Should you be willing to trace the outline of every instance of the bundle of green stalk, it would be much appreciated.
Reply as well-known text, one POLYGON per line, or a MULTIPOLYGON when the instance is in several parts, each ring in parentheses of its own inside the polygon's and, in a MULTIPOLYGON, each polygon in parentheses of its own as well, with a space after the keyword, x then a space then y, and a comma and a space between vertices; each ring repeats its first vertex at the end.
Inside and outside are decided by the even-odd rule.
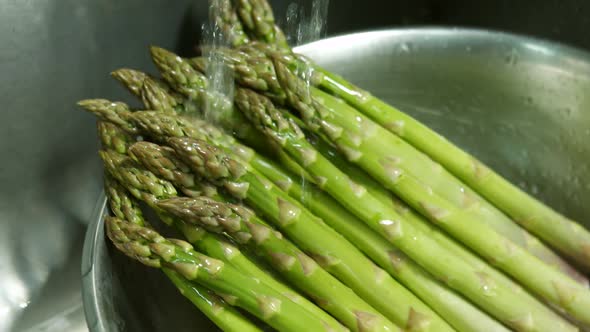
POLYGON ((212 67, 208 57, 185 59, 155 46, 150 51, 162 78, 129 69, 116 70, 112 75, 143 101, 144 109, 135 110, 123 103, 97 99, 79 102, 82 107, 98 116, 105 172, 105 187, 112 214, 105 222, 109 238, 120 251, 145 265, 161 269, 187 299, 225 331, 257 331, 261 323, 281 331, 574 331, 590 327, 590 291, 584 273, 590 266, 590 233, 578 224, 546 207, 416 120, 290 51, 266 1, 243 0, 232 3, 224 0, 213 18, 234 47, 208 49, 235 74, 235 95, 229 96, 210 90, 206 72, 212 67), (138 201, 156 212, 163 224, 177 228, 185 239, 166 239, 144 220, 138 201), (242 314, 245 310, 260 320, 255 323, 242 314))

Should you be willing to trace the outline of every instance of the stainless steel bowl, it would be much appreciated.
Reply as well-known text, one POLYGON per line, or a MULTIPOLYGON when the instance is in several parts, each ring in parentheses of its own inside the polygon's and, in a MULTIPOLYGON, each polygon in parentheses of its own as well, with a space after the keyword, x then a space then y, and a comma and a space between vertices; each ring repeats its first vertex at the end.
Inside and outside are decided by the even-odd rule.
MULTIPOLYGON (((505 176, 565 215, 590 225, 590 205, 584 203, 590 192, 590 144, 590 94, 584 92, 590 91, 590 54, 556 44, 518 36, 484 31, 456 29, 415 29, 411 30, 390 30, 347 35, 323 40, 300 47, 298 51, 308 55, 321 65, 345 77, 419 119, 479 158, 505 176)), ((96 210, 95 218, 87 233, 83 259, 83 296, 87 320, 91 331, 174 331, 214 330, 213 326, 176 292, 158 271, 142 267, 117 253, 105 241, 102 218, 106 210, 102 200, 96 210)))

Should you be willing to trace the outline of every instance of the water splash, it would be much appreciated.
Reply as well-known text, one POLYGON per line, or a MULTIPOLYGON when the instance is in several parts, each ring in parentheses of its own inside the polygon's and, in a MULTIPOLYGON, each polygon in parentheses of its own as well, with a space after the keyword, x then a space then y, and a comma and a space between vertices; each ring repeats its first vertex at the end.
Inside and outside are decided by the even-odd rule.
MULTIPOLYGON (((202 108, 202 115, 204 119, 216 124, 224 117, 228 116, 231 109, 228 105, 233 105, 233 100, 235 88, 234 81, 234 74, 232 70, 225 62, 224 58, 219 51, 220 48, 231 47, 230 40, 223 32, 223 27, 218 24, 218 21, 211 19, 202 26, 203 37, 202 44, 206 46, 202 48, 202 55, 206 60, 205 74, 208 79, 208 84, 205 93, 207 97, 203 99, 202 108)), ((210 17, 215 17, 220 15, 227 0, 210 0, 209 11, 210 17)))
MULTIPOLYGON (((306 15, 306 8, 294 2, 287 7, 285 32, 287 39, 291 45, 298 45, 312 42, 321 38, 325 35, 326 29, 329 0, 313 0, 310 14, 306 15)), ((307 86, 311 85, 313 73, 311 66, 305 66, 298 70, 300 77, 306 82, 307 86)))
MULTIPOLYGON (((327 16, 329 0, 313 0, 310 14, 306 16, 306 7, 294 2, 290 3, 287 8, 286 17, 286 21, 284 29, 289 44, 294 45, 299 45, 315 41, 323 37, 326 31, 327 16)), ((297 69, 298 75, 305 81, 307 89, 306 92, 308 98, 310 95, 310 87, 312 82, 313 74, 313 70, 311 66, 303 66, 297 69)), ((302 194, 300 200, 304 203, 310 199, 314 199, 310 195, 309 185, 306 180, 305 174, 300 174, 301 180, 302 194)))
POLYGON ((285 31, 287 39, 291 45, 298 45, 314 41, 324 36, 326 28, 329 0, 313 0, 311 7, 311 11, 309 15, 306 14, 306 7, 294 2, 290 4, 287 9, 286 18, 285 31))

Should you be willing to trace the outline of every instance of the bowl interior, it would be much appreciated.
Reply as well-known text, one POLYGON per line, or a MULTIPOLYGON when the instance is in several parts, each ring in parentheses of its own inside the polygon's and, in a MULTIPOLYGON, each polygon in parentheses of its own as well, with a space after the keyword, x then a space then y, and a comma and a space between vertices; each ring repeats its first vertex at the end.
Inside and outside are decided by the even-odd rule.
MULTIPOLYGON (((414 30, 389 30, 349 35, 322 40, 300 47, 299 51, 309 56, 322 66, 339 74, 427 124, 480 159, 510 180, 558 211, 589 226, 590 206, 583 203, 590 192, 590 183, 586 179, 590 173, 590 145, 584 143, 590 140, 590 95, 583 92, 590 90, 590 57, 588 53, 546 42, 517 36, 482 31, 447 29, 418 29, 414 30)), ((96 209, 96 217, 87 234, 84 257, 83 293, 88 324, 92 331, 166 331, 214 331, 215 327, 185 300, 159 272, 129 261, 105 242, 102 219, 106 210, 102 201, 96 209)))

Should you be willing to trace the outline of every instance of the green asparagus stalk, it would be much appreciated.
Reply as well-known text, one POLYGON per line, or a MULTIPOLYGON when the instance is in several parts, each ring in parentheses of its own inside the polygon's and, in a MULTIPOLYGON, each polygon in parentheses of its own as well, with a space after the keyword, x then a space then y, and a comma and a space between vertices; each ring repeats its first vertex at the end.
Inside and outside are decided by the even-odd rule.
MULTIPOLYGON (((235 310, 223 302, 215 295, 204 287, 191 283, 175 272, 166 268, 162 270, 184 296, 188 299, 202 312, 218 326, 226 331, 261 331, 257 327, 235 310)), ((115 180, 109 175, 105 173, 105 190, 111 210, 116 217, 127 222, 141 226, 146 224, 143 214, 136 199, 130 196, 124 187, 115 180)), ((98 121, 99 136, 105 149, 109 149, 122 154, 126 153, 131 138, 121 129, 111 123, 98 121)))
POLYGON ((187 138, 171 138, 168 142, 185 162, 198 174, 223 187, 233 196, 244 199, 247 204, 255 208, 299 246, 317 260, 323 268, 340 279, 370 304, 399 325, 416 324, 421 327, 426 321, 437 330, 451 330, 432 310, 368 259, 340 235, 261 175, 251 171, 239 161, 230 157, 206 142, 187 138), (420 313, 421 320, 416 319, 414 313, 420 313))
POLYGON ((132 110, 125 103, 119 102, 115 102, 104 99, 86 99, 78 102, 78 105, 99 117, 100 119, 117 125, 130 134, 136 134, 138 131, 136 127, 130 122, 127 119, 132 110))
MULTIPOLYGON (((178 159, 173 151, 166 147, 162 147, 152 143, 144 142, 139 142, 130 147, 130 153, 135 159, 139 161, 149 170, 165 179, 170 181, 175 185, 179 187, 185 187, 187 183, 192 183, 194 180, 194 175, 183 162, 178 159)), ((295 283, 297 285, 301 284, 307 288, 307 292, 312 295, 316 295, 321 293, 323 284, 319 282, 317 278, 313 278, 305 279, 303 283, 297 281, 301 276, 297 274, 297 268, 293 272, 285 272, 287 278, 291 279, 296 278, 295 283), (312 288, 309 290, 310 284, 312 288)), ((291 297, 296 298, 298 303, 327 322, 336 329, 339 329, 339 325, 310 302, 296 294, 292 294, 291 297)), ((279 269, 284 266, 275 260, 274 250, 278 249, 269 242, 270 247, 259 245, 265 251, 266 257, 271 258, 270 263, 279 269)), ((273 287, 283 292, 291 294, 292 292, 282 285, 278 285, 273 287)), ((207 196, 212 197, 219 200, 223 198, 218 195, 207 196)), ((342 294, 337 294, 344 296, 346 292, 341 289, 342 294)), ((341 308, 335 308, 336 312, 340 312, 341 308)))
MULTIPOLYGON (((526 193, 487 167, 479 161, 415 119, 338 76, 312 63, 305 66, 308 70, 310 66, 319 74, 313 76, 322 79, 314 81, 316 85, 345 100, 367 116, 425 153, 510 216, 519 224, 585 268, 590 268, 590 232, 577 223, 558 213, 526 193)), ((254 30, 248 24, 244 24, 253 39, 265 42, 271 39, 274 32, 280 30, 275 24, 273 29, 265 29, 267 36, 261 33, 262 30, 254 30)), ((250 0, 262 8, 269 8, 267 0, 250 0)), ((300 66, 303 62, 295 61, 294 66, 300 66)), ((236 9, 239 13, 241 9, 238 5, 236 9)), ((237 43, 233 45, 243 45, 243 43, 237 43)), ((271 47, 277 44, 270 43, 271 47)))
MULTIPOLYGON (((518 286, 512 281, 496 271, 490 268, 469 252, 464 250, 462 246, 456 244, 445 236, 434 231, 434 229, 418 216, 414 215, 410 212, 410 217, 414 219, 413 222, 422 227, 422 231, 431 232, 430 236, 436 237, 441 244, 448 247, 456 253, 461 255, 474 266, 488 274, 493 275, 496 279, 501 281, 508 287, 514 288, 518 286)), ((254 168, 263 172, 266 170, 265 176, 273 177, 272 171, 273 167, 267 167, 273 163, 255 156, 253 153, 248 153, 249 156, 254 156, 250 162, 254 168)), ((392 198, 388 194, 382 192, 383 188, 378 184, 373 186, 376 194, 381 192, 380 198, 385 201, 389 202, 392 198)), ((534 306, 539 305, 537 300, 525 293, 521 295, 526 298, 534 306)), ((284 180, 278 180, 278 185, 284 189, 291 185, 291 182, 284 180)), ((226 119, 231 122, 244 124, 238 116, 226 119)), ((333 159, 337 159, 337 155, 333 154, 333 152, 327 151, 325 155, 331 155, 333 159)), ((156 127, 160 128, 163 126, 155 124, 156 127)), ((354 171, 349 167, 346 171, 354 171)), ((343 167, 348 164, 341 163, 343 167)), ((282 175, 277 174, 278 178, 282 175)), ((310 202, 315 200, 306 200, 310 202)))
MULTIPOLYGON (((240 154, 250 156, 250 160, 242 160, 250 163, 255 169, 270 179, 273 183, 289 193, 293 198, 297 198, 332 227, 342 234, 355 244, 384 269, 402 282, 457 329, 461 331, 472 331, 484 329, 488 331, 499 331, 505 329, 501 325, 435 280, 411 261, 403 259, 403 264, 395 264, 402 259, 392 259, 392 257, 402 257, 400 253, 383 239, 345 210, 328 196, 314 187, 306 187, 311 193, 311 199, 300 199, 305 196, 300 179, 294 179, 284 172, 272 161, 258 156, 253 152, 240 154)), ((149 157, 157 161, 150 170, 168 180, 174 182, 172 178, 166 178, 166 173, 179 178, 178 169, 186 170, 186 166, 173 156, 164 157, 169 154, 165 147, 144 153, 144 158, 135 158, 145 160, 149 157), (164 170, 160 174, 157 170, 164 170)), ((208 141, 225 148, 230 151, 235 149, 227 144, 239 144, 230 139, 219 140, 213 137, 208 137, 208 141)), ((193 177, 190 175, 180 176, 179 182, 175 183, 178 187, 183 182, 185 177, 193 177)), ((155 128, 165 128, 165 125, 157 124, 155 128)), ((149 147, 149 143, 137 143, 144 145, 149 147)), ((241 151, 248 147, 240 147, 241 151)), ((131 155, 135 154, 132 148, 131 155)), ((147 168, 151 167, 144 163, 147 168)))
MULTIPOLYGON (((380 318, 380 315, 336 279, 322 269, 316 267, 315 262, 287 240, 278 235, 259 219, 255 219, 251 230, 245 226, 235 230, 226 229, 227 233, 233 236, 236 240, 248 243, 264 256, 282 275, 303 291, 313 298, 325 300, 315 301, 352 329, 356 329, 359 317, 355 312, 362 311, 380 318), (268 239, 262 240, 248 241, 259 238, 253 233, 256 229, 260 233, 268 234, 268 239), (300 262, 300 264, 291 264, 286 267, 287 261, 291 263, 300 262)), ((153 143, 139 142, 130 149, 131 153, 149 169, 164 175, 174 172, 178 173, 176 164, 184 164, 177 160, 175 156, 166 149, 153 143)), ((175 215, 185 221, 205 227, 207 222, 199 222, 180 214, 175 210, 175 215)), ((172 182, 176 182, 181 176, 169 175, 172 182)), ((167 204, 160 203, 160 207, 167 207, 167 212, 172 212, 167 204)), ((218 228, 209 228, 210 231, 221 232, 218 228)), ((301 299, 297 302, 307 306, 305 300, 301 299)), ((184 173, 181 177, 193 176, 189 173, 184 173)), ((216 205, 223 206, 220 201, 216 205)), ((196 219, 200 214, 194 214, 196 219)), ((309 306, 316 307, 310 303, 309 306)))
MULTIPOLYGON (((283 284, 273 279, 247 258, 235 247, 218 236, 205 232, 202 228, 179 221, 175 218, 168 218, 184 233, 185 237, 202 251, 215 258, 222 260, 240 270, 256 278, 300 304, 304 308, 318 317, 334 330, 341 330, 341 325, 328 315, 311 303, 283 284)), ((143 200, 147 199, 156 210, 166 214, 155 204, 158 200, 175 197, 175 193, 166 188, 172 185, 164 179, 159 179, 150 171, 142 168, 128 157, 101 152, 101 155, 107 166, 107 170, 126 185, 128 189, 143 200)), ((141 144, 150 144, 143 142, 130 148, 129 152, 137 158, 142 160, 150 169, 182 186, 191 183, 192 174, 183 172, 184 166, 179 164, 172 167, 172 160, 179 161, 164 150, 154 150, 152 154, 146 154, 144 149, 140 149, 141 144)))
MULTIPOLYGON (((483 222, 502 235, 548 264, 556 267, 587 287, 589 281, 543 243, 523 229, 433 161, 396 136, 379 134, 375 135, 374 144, 378 144, 380 155, 394 155, 397 168, 417 177, 436 193, 447 199, 455 206, 462 210, 476 222, 483 222), (384 145, 383 139, 384 135, 389 139, 384 145)), ((301 110, 303 115, 315 109, 323 113, 333 110, 334 118, 346 113, 357 113, 354 109, 342 104, 339 100, 314 88, 310 88, 288 71, 282 60, 292 58, 292 56, 258 44, 252 44, 237 50, 218 50, 225 55, 226 60, 235 70, 237 83, 261 92, 275 101, 286 99, 301 110), (285 84, 290 84, 290 91, 296 91, 295 97, 292 92, 289 99, 286 93, 280 85, 279 81, 285 84), (279 59, 276 72, 267 54, 279 59), (296 98, 302 98, 309 106, 302 106, 296 98), (286 96, 278 100, 277 95, 286 96)), ((338 124, 328 128, 322 127, 324 135, 336 135, 351 136, 342 138, 352 140, 355 144, 360 140, 359 133, 370 128, 351 128, 338 124)), ((351 157, 357 156, 357 150, 344 146, 345 151, 351 157)), ((307 116, 308 124, 318 129, 322 126, 307 116)))
POLYGON ((340 317, 342 321, 352 329, 361 331, 368 328, 366 317, 372 317, 372 330, 381 330, 388 325, 387 330, 393 327, 385 318, 372 309, 347 287, 343 285, 318 266, 316 262, 260 219, 256 218, 252 212, 238 205, 227 204, 201 198, 177 198, 161 201, 160 206, 169 212, 186 221, 202 225, 211 231, 218 232, 226 231, 236 238, 240 243, 254 245, 267 257, 274 266, 289 278, 292 283, 298 285, 305 284, 305 288, 310 290, 309 295, 320 303, 329 311, 340 317))
MULTIPOLYGON (((293 299, 298 299, 303 306, 307 301, 291 290, 291 289, 264 272, 264 271, 229 242, 221 237, 210 234, 198 227, 178 222, 174 223, 190 242, 200 250, 208 255, 228 263, 242 271, 256 277, 284 294, 288 294, 293 299)), ((108 175, 104 178, 108 185, 106 187, 111 209, 118 218, 129 220, 142 220, 141 211, 136 205, 132 205, 127 195, 121 195, 126 190, 108 175)), ((176 168, 165 172, 158 173, 170 176, 174 176, 185 194, 195 196, 204 195, 212 197, 216 195, 216 187, 202 183, 198 186, 192 174, 182 172, 188 169, 186 165, 182 165, 179 160, 174 159, 176 168)), ((127 152, 129 146, 130 138, 121 128, 107 122, 99 121, 99 128, 110 128, 99 130, 101 140, 105 149, 109 149, 114 151, 113 147, 119 147, 118 153, 127 152), (125 144, 110 144, 113 142, 125 142, 125 144)), ((140 188, 131 184, 136 181, 126 181, 127 186, 144 192, 144 195, 152 196, 140 188)), ((118 175, 119 179, 133 179, 134 175, 129 172, 118 175)), ((144 172, 142 179, 150 179, 150 173, 144 172)), ((148 181, 153 187, 158 185, 153 181, 148 181)), ((320 317, 324 312, 316 309, 320 317)), ((123 156, 119 161, 124 161, 128 158, 123 156)), ((117 166, 117 164, 110 161, 110 165, 117 166)), ((309 304, 308 308, 316 308, 309 304)), ((141 198, 146 196, 138 196, 141 198)))
MULTIPOLYGON (((518 293, 522 300, 528 302, 527 306, 537 307, 542 306, 537 299, 522 291, 521 287, 512 280, 489 266, 478 257, 433 227, 422 217, 409 208, 401 201, 395 197, 363 171, 342 159, 339 154, 320 140, 311 140, 312 144, 326 157, 332 161, 355 181, 361 183, 367 190, 384 204, 388 205, 392 204, 395 210, 406 218, 416 227, 450 251, 479 271, 491 276, 497 282, 518 293)), ((266 176, 282 189, 288 191, 294 183, 298 185, 302 180, 294 181, 272 165, 273 161, 258 157, 254 154, 249 154, 255 156, 249 161, 255 169, 266 176)), ((307 196, 298 192, 291 196, 298 199, 304 204, 317 203, 321 209, 322 205, 330 206, 327 202, 322 204, 316 193, 312 195, 312 199, 301 199, 307 196)), ((243 126, 242 117, 233 117, 227 121, 231 130, 231 122, 233 121, 243 126)), ((293 161, 287 156, 286 160, 283 155, 281 161, 289 166, 293 161)), ((288 168, 296 174, 301 174, 299 164, 296 168, 288 168)), ((561 320, 561 318, 551 312, 545 312, 549 316, 553 315, 555 320, 561 320)), ((329 224, 340 232, 337 225, 329 224)), ((330 219, 318 212, 320 217, 330 219)), ((444 316, 447 320, 453 315, 444 316)), ((427 303, 435 308, 435 304, 427 303)), ((312 210, 313 214, 319 210, 312 210)), ((371 257, 377 261, 379 258, 371 257)), ((360 234, 357 230, 354 234, 360 234)))
MULTIPOLYGON (((204 287, 190 282, 176 272, 167 268, 161 269, 173 283, 183 296, 193 303, 197 308, 219 327, 226 331, 262 331, 259 328, 234 309, 221 300, 212 292, 204 287)), ((105 179, 105 189, 111 210, 119 220, 135 225, 142 226, 146 224, 142 212, 134 198, 130 197, 125 189, 110 176, 106 174, 105 179)))
MULTIPOLYGON (((388 205, 373 197, 365 188, 354 182, 320 154, 306 141, 299 128, 292 122, 284 118, 268 99, 249 90, 237 89, 236 103, 261 131, 280 144, 287 153, 302 165, 314 176, 323 178, 323 189, 372 228, 435 276, 457 291, 470 299, 489 313, 510 327, 520 331, 541 330, 552 331, 574 329, 567 322, 557 319, 544 305, 532 306, 512 290, 496 282, 493 277, 474 268, 456 256, 406 220, 388 205)), ((498 250, 506 250, 501 245, 498 250)))
POLYGON ((290 103, 298 108, 309 128, 319 131, 347 155, 348 159, 360 166, 438 226, 444 229, 466 245, 529 288, 534 293, 564 310, 575 319, 584 324, 590 324, 590 290, 553 267, 549 266, 484 223, 473 224, 474 216, 469 210, 463 210, 458 208, 432 190, 431 187, 398 166, 399 160, 398 156, 387 153, 387 149, 381 149, 389 144, 388 136, 394 136, 361 114, 342 112, 343 107, 337 111, 323 107, 302 91, 304 83, 297 79, 283 66, 277 61, 275 66, 280 81, 287 92, 288 99, 293 99, 290 103), (568 294, 572 292, 578 293, 574 299, 568 294), (340 128, 342 132, 334 132, 334 128, 340 128), (564 295, 568 300, 564 301, 564 295))
POLYGON ((223 331, 230 332, 245 332, 264 331, 258 327, 235 309, 230 306, 212 291, 198 284, 190 282, 179 273, 169 268, 162 268, 162 270, 180 292, 184 296, 223 331))
POLYGON ((558 213, 526 193, 514 185, 473 157, 413 118, 373 96, 367 92, 347 82, 342 78, 322 70, 324 79, 319 86, 341 97, 378 123, 425 153, 447 169, 510 216, 523 227, 539 237, 567 256, 586 268, 590 268, 590 232, 584 228, 578 223, 558 213))
POLYGON ((129 195, 124 187, 119 184, 113 177, 105 173, 104 186, 108 203, 113 214, 120 219, 139 225, 144 225, 145 221, 143 214, 136 199, 130 196, 129 195))
POLYGON ((347 211, 337 202, 313 185, 305 187, 301 186, 302 179, 291 176, 277 168, 273 163, 269 162, 266 170, 256 166, 256 170, 267 176, 274 183, 287 192, 292 197, 298 200, 329 225, 355 245, 387 272, 399 280, 454 327, 457 331, 506 331, 505 327, 443 285, 384 239, 347 211), (301 198, 309 195, 308 199, 301 198))
POLYGON ((253 277, 246 275, 222 261, 195 252, 190 244, 181 240, 173 239, 166 239, 152 229, 125 222, 117 218, 107 217, 106 222, 108 236, 116 247, 126 255, 148 266, 158 268, 168 268, 176 272, 186 279, 196 282, 222 295, 226 302, 239 307, 249 312, 268 324, 272 327, 282 331, 325 331, 329 328, 320 320, 280 293, 253 277))
MULTIPOLYGON (((155 203, 159 199, 175 197, 175 191, 171 190, 172 185, 165 180, 159 179, 152 173, 144 169, 128 157, 102 151, 100 152, 109 173, 120 181, 136 198, 144 201, 160 212, 159 215, 175 225, 191 243, 201 251, 214 258, 222 260, 242 271, 256 277, 270 286, 295 299, 303 299, 290 289, 262 271, 259 267, 228 241, 216 235, 211 234, 198 227, 180 222, 162 213, 155 203)), ((211 193, 210 189, 200 190, 205 193, 211 193)), ((198 191, 192 191, 196 196, 198 191)))

